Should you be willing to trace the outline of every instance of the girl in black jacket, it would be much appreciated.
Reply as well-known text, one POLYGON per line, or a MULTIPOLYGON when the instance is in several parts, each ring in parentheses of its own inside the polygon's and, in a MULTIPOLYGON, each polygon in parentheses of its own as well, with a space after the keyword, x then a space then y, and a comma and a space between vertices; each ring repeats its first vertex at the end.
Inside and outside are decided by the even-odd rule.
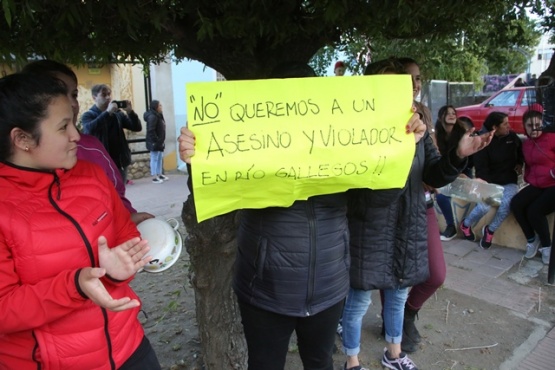
POLYGON ((165 147, 166 127, 161 103, 157 100, 153 100, 148 111, 144 113, 143 118, 147 122, 146 145, 147 148, 150 152, 150 165, 151 175, 153 176, 152 183, 162 183, 170 179, 162 173, 163 152, 165 147))
MULTIPOLYGON (((495 132, 494 136, 490 145, 473 156, 476 178, 481 179, 489 183, 500 185, 504 187, 502 201, 489 225, 483 226, 482 231, 483 235, 479 243, 480 247, 484 249, 490 248, 494 233, 510 212, 510 202, 519 189, 517 184, 518 176, 522 171, 523 158, 521 141, 515 132, 510 130, 507 114, 500 112, 492 112, 486 117, 481 132, 495 132)), ((463 219, 460 227, 464 237, 468 240, 475 241, 475 236, 471 226, 475 224, 490 211, 491 206, 485 203, 478 203, 467 218, 463 219)))
MULTIPOLYGON (((437 188, 453 181, 466 166, 466 157, 487 145, 491 139, 491 134, 471 137, 471 129, 456 146, 444 156, 440 156, 428 132, 421 138, 415 135, 416 149, 410 173, 404 189, 379 190, 363 189, 351 190, 348 209, 351 260, 350 275, 350 290, 346 301, 342 319, 343 330, 342 335, 344 351, 347 356, 347 361, 344 368, 348 370, 360 369, 358 354, 360 350, 360 339, 362 319, 371 301, 371 289, 384 289, 384 321, 386 345, 382 359, 382 365, 392 369, 401 368, 417 368, 401 349, 404 310, 409 288, 428 279, 427 211, 423 182, 437 188)), ((368 65, 364 74, 406 74, 404 67, 394 60, 383 60, 368 65)))

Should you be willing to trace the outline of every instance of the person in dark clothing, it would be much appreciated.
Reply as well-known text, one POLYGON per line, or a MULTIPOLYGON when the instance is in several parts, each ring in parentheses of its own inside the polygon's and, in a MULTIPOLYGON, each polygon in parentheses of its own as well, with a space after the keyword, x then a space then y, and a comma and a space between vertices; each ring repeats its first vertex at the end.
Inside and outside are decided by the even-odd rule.
MULTIPOLYGON (((482 237, 479 244, 482 249, 490 249, 495 232, 510 212, 510 202, 519 189, 517 184, 518 176, 522 171, 523 160, 522 143, 517 134, 510 130, 507 114, 500 112, 492 112, 485 119, 481 132, 495 132, 492 142, 488 147, 474 155, 473 159, 476 178, 504 187, 502 200, 492 221, 482 228, 482 237)), ((471 227, 490 211, 491 206, 482 202, 477 204, 468 216, 461 223, 460 228, 465 239, 475 241, 475 235, 471 227)))
MULTIPOLYGON (((407 182, 403 189, 378 190, 360 189, 349 190, 348 216, 349 222, 351 263, 350 272, 350 287, 342 317, 342 333, 343 349, 347 357, 344 369, 349 370, 361 370, 358 358, 362 320, 371 302, 371 289, 382 289, 384 293, 383 314, 386 344, 381 361, 383 366, 393 369, 416 369, 415 365, 401 349, 405 305, 410 287, 426 281, 429 275, 427 232, 427 203, 425 198, 424 183, 434 187, 441 187, 453 181, 466 166, 466 157, 483 148, 491 139, 491 135, 471 136, 472 129, 445 156, 440 156, 427 129, 421 138, 415 136, 416 150, 407 182)), ((405 66, 394 60, 381 60, 366 66, 365 75, 380 74, 406 74, 405 66)))
MULTIPOLYGON (((466 133, 467 129, 464 123, 457 118, 457 113, 455 107, 451 105, 447 105, 440 108, 435 126, 435 130, 436 144, 441 154, 447 153, 448 149, 456 146, 461 137, 466 133)), ((446 228, 441 234, 440 238, 444 241, 452 240, 457 234, 457 228, 454 219, 453 211, 451 205, 451 197, 437 192, 436 197, 437 203, 446 221, 446 228)), ((472 161, 470 156, 467 166, 460 175, 462 177, 472 177, 472 161)))
POLYGON ((153 100, 150 105, 150 109, 144 113, 143 118, 147 122, 146 145, 147 148, 150 152, 150 170, 153 177, 152 182, 155 183, 162 183, 170 179, 167 176, 163 175, 162 160, 163 162, 163 152, 165 148, 166 125, 164 120, 162 104, 157 100, 153 100))
POLYGON ((516 87, 522 87, 527 86, 526 81, 525 83, 523 79, 519 77, 516 81, 514 85, 516 87))
MULTIPOLYGON (((283 370, 291 336, 295 331, 301 359, 305 370, 333 370, 333 360, 332 355, 335 342, 335 333, 349 287, 349 233, 347 221, 347 197, 345 193, 320 195, 297 201, 288 207, 269 207, 262 209, 244 209, 239 212, 238 248, 233 276, 233 289, 237 297, 248 350, 248 369, 283 370)), ((273 71, 272 78, 294 78, 315 76, 314 72, 307 64, 292 62, 280 66, 273 71)), ((179 140, 180 158, 189 164, 194 152, 194 135, 186 128, 182 128, 179 140)), ((415 113, 407 125, 407 132, 423 132, 426 128, 415 113)))
POLYGON ((127 183, 127 168, 131 163, 131 152, 125 135, 124 128, 135 132, 139 132, 143 129, 139 118, 132 108, 132 103, 128 100, 124 101, 123 109, 119 109, 117 101, 111 99, 111 90, 106 84, 99 84, 93 86, 91 90, 95 104, 86 112, 82 116, 83 132, 97 137, 102 143, 117 166, 122 176, 124 183, 127 183))

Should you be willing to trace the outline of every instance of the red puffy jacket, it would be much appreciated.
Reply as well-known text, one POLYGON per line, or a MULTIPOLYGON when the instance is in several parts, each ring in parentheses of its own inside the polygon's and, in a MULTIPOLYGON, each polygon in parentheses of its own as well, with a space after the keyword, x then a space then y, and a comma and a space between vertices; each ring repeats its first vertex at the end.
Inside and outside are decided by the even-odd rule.
POLYGON ((555 174, 555 133, 542 133, 542 135, 536 139, 529 138, 523 142, 523 152, 525 163, 524 180, 528 183, 538 188, 546 188, 555 186, 555 180, 551 174, 551 173, 555 174))
MULTIPOLYGON (((112 185, 98 166, 79 160, 72 170, 40 171, 0 163, 0 369, 64 369, 115 369, 121 366, 138 347, 145 333, 137 317, 139 308, 132 309, 117 313, 103 309, 81 295, 77 287, 77 274, 83 267, 98 266, 98 236, 105 235, 111 248, 139 234, 112 185)), ((113 298, 127 297, 138 298, 127 282, 116 282, 104 277, 102 281, 113 298)))

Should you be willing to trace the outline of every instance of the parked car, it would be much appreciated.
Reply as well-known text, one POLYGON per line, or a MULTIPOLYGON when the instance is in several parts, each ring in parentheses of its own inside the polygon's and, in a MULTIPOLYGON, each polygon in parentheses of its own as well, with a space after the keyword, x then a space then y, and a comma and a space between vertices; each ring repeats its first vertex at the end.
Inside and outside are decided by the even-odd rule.
POLYGON ((456 108, 458 118, 474 126, 478 131, 481 127, 488 114, 494 111, 499 111, 507 114, 509 119, 509 123, 513 131, 520 134, 524 134, 522 121, 522 117, 530 105, 536 102, 536 92, 534 87, 527 86, 525 87, 516 87, 504 89, 497 92, 480 104, 460 107, 456 108))

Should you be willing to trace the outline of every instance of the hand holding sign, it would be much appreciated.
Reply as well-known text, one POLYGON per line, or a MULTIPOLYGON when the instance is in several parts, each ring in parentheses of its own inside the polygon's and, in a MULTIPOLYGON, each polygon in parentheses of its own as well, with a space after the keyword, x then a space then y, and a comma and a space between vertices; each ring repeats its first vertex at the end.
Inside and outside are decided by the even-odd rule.
POLYGON ((179 146, 179 153, 181 160, 189 164, 191 163, 191 158, 195 153, 194 147, 195 139, 194 134, 186 127, 182 127, 180 131, 181 133, 178 138, 179 146))

